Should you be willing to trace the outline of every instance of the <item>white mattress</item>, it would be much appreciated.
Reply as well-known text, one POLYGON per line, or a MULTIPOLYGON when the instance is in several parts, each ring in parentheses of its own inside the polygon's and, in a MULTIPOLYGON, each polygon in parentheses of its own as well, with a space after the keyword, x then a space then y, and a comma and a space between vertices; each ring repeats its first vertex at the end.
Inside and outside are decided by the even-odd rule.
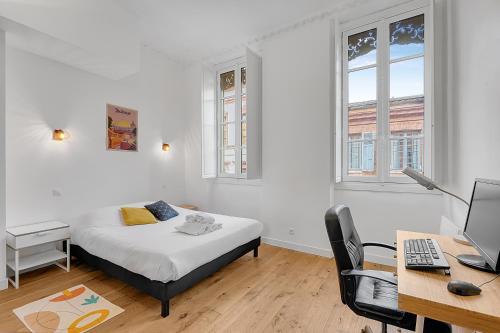
POLYGON ((186 215, 193 213, 193 211, 173 206, 179 213, 178 216, 167 221, 147 225, 127 226, 121 221, 120 207, 143 207, 147 202, 108 207, 100 209, 68 222, 71 226, 71 237, 72 243, 78 245, 90 253, 153 280, 165 282, 179 279, 193 270, 242 245, 260 236, 263 228, 262 224, 258 221, 251 219, 212 214, 216 222, 222 224, 222 229, 204 235, 196 236, 187 235, 176 231, 174 227, 183 223, 186 215))

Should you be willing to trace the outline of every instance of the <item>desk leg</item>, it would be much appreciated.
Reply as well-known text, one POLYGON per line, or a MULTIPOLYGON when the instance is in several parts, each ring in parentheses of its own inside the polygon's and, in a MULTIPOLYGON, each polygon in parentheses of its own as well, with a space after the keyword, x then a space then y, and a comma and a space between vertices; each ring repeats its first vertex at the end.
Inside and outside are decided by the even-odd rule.
POLYGON ((476 332, 476 331, 466 328, 460 327, 453 325, 452 326, 452 333, 472 333, 476 332))
MULTIPOLYGON (((415 332, 418 333, 423 333, 425 317, 421 316, 417 316, 417 319, 415 332)), ((476 331, 470 329, 452 325, 452 333, 475 333, 476 331)))
POLYGON ((424 323, 425 317, 418 315, 417 317, 415 333, 423 333, 424 331, 423 332, 424 327, 424 323))

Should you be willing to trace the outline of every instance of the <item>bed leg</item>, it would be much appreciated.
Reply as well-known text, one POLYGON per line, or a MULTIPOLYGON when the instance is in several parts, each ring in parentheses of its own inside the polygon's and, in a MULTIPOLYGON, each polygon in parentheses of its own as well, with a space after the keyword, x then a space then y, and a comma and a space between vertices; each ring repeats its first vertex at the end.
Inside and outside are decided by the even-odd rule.
POLYGON ((169 300, 162 300, 161 303, 161 316, 164 318, 168 316, 169 314, 169 300))
POLYGON ((258 247, 255 247, 253 250, 253 255, 254 257, 258 257, 258 247))

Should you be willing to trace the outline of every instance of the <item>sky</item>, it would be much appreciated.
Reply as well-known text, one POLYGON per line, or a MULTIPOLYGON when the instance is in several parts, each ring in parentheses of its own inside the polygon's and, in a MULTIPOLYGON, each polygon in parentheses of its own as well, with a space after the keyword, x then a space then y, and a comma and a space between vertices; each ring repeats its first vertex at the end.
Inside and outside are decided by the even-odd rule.
MULTIPOLYGON (((390 73, 390 98, 419 95, 424 93, 424 59, 422 57, 414 59, 407 60, 391 64, 390 73)), ((371 68, 349 73, 349 103, 362 102, 376 99, 376 68, 371 68)), ((390 46, 390 58, 392 60, 411 55, 422 54, 424 50, 424 45, 422 44, 408 44, 404 45, 394 44, 390 46)), ((376 58, 376 51, 375 50, 349 61, 349 69, 357 68, 363 66, 375 64, 376 58)))

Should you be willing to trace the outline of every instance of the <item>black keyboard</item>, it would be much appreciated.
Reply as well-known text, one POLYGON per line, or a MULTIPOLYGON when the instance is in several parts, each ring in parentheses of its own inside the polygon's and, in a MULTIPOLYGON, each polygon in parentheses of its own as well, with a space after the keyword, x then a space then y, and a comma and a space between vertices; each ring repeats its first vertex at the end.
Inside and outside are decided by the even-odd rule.
POLYGON ((432 239, 410 239, 404 241, 405 265, 407 269, 446 269, 450 268, 446 259, 437 242, 432 239))

